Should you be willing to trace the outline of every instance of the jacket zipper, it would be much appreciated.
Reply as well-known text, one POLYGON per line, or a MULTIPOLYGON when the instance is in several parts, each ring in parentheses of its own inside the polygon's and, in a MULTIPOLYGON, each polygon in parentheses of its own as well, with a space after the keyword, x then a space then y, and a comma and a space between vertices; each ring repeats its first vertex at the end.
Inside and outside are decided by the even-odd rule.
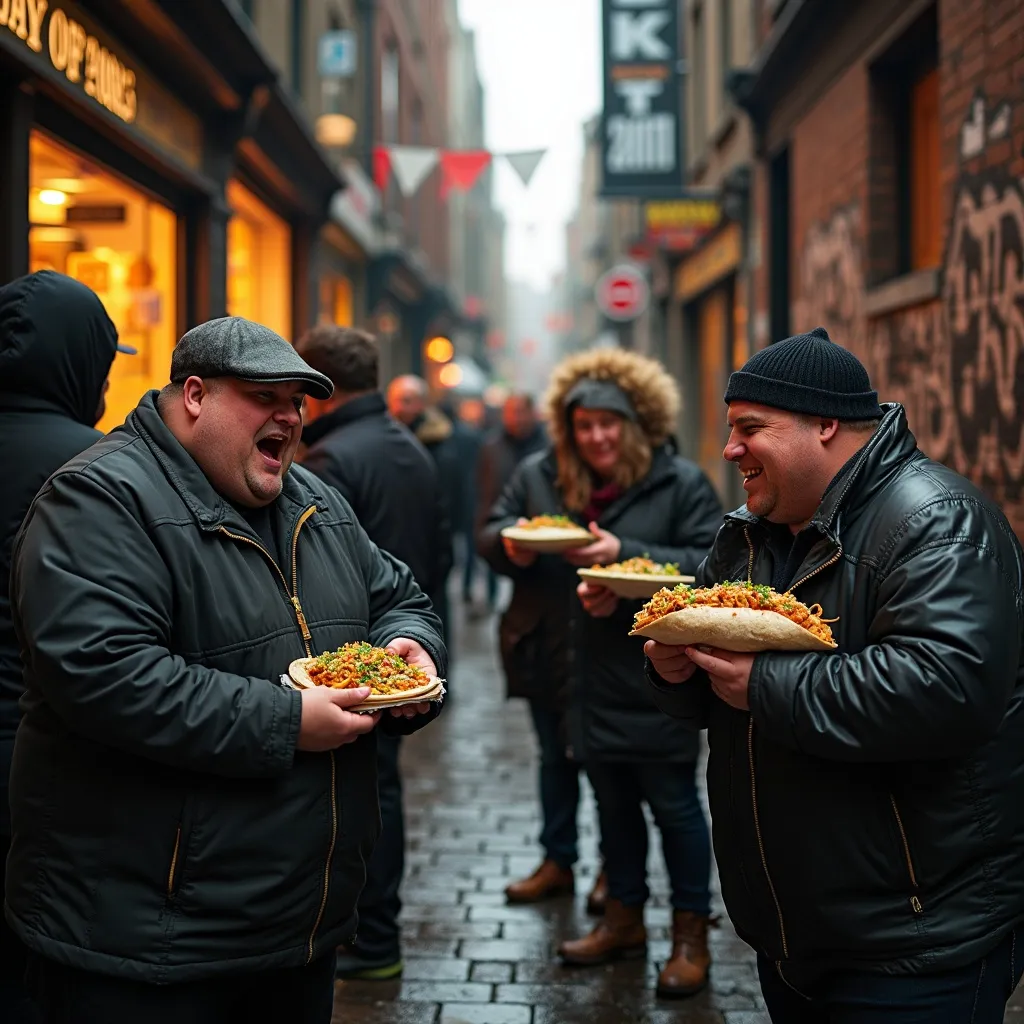
POLYGON ((781 906, 769 872, 759 821, 754 760, 753 738, 754 722, 750 715, 748 727, 748 753, 751 783, 751 796, 755 831, 762 865, 768 886, 776 909, 784 958, 788 960, 788 946, 781 906))
MULTIPOLYGON (((292 568, 292 585, 290 591, 284 573, 269 551, 261 544, 221 526, 219 531, 233 539, 253 546, 263 554, 277 573, 294 611, 307 656, 312 658, 311 635, 298 595, 297 544, 300 531, 305 522, 316 512, 316 505, 309 507, 301 514, 293 532, 291 546, 292 568)), ((321 922, 328 900, 330 871, 337 835, 336 776, 335 754, 332 750, 329 754, 331 770, 330 782, 331 836, 323 876, 322 898, 307 946, 307 963, 311 962, 314 954, 316 934, 321 922)))
MULTIPOLYGON (((911 885, 914 890, 918 890, 919 886, 912 860, 906 833, 898 807, 892 793, 889 793, 890 800, 900 835, 905 860, 911 885)), ((920 899, 915 893, 911 895, 909 902, 914 913, 921 913, 923 909, 920 899)))
POLYGON ((167 881, 167 894, 168 898, 172 898, 175 894, 176 873, 180 847, 181 837, 181 827, 179 823, 177 829, 167 881))
POLYGON ((275 570, 281 582, 289 601, 293 608, 303 641, 307 656, 313 656, 310 644, 312 637, 298 597, 298 579, 296 555, 298 535, 303 525, 316 511, 316 506, 310 506, 301 515, 293 532, 291 552, 292 556, 292 586, 290 590, 283 571, 269 551, 261 544, 243 535, 230 530, 223 526, 219 527, 219 531, 230 538, 254 547, 261 552, 275 570))
POLYGON ((330 867, 336 842, 337 830, 336 783, 336 764, 334 751, 329 751, 330 765, 331 823, 331 835, 324 874, 321 901, 307 947, 307 965, 313 961, 316 933, 322 920, 328 900, 330 867))

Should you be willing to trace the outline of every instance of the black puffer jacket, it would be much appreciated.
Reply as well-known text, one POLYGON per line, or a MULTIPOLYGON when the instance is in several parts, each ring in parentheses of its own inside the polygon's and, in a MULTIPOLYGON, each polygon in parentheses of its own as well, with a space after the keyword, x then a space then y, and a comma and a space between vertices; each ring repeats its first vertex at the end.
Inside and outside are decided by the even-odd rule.
MULTIPOLYGON (((15 621, 26 661, 24 717, 17 734, 11 780, 13 839, 7 874, 7 917, 29 948, 73 967, 154 983, 175 982, 235 972, 303 965, 350 938, 368 856, 379 832, 374 734, 322 755, 297 751, 301 696, 276 682, 292 660, 355 640, 384 644, 401 635, 420 641, 445 673, 438 619, 407 569, 371 544, 343 499, 306 470, 293 466, 272 509, 276 535, 292 538, 288 563, 278 566, 240 515, 220 497, 163 423, 151 391, 122 426, 56 474, 34 503, 15 547, 12 587, 15 621)), ((426 722, 385 716, 380 727, 405 732, 426 722)))
MULTIPOLYGON (((835 654, 768 653, 757 656, 750 680, 748 715, 714 698, 706 680, 652 690, 663 709, 709 731, 708 783, 716 853, 726 905, 739 934, 773 960, 796 988, 823 970, 838 966, 890 973, 927 973, 964 965, 986 954, 1024 914, 1024 555, 1005 518, 984 495, 952 470, 928 459, 917 449, 902 407, 890 405, 877 433, 834 483, 811 524, 820 534, 792 582, 797 598, 840 618, 832 627, 839 648, 835 654)), ((773 569, 761 522, 742 509, 729 516, 699 577, 701 583, 747 578, 749 562, 754 583, 770 583, 773 569)))
POLYGON ((388 415, 383 395, 371 394, 350 401, 304 427, 303 440, 309 446, 302 464, 344 495, 372 541, 409 566, 420 588, 435 601, 451 568, 451 530, 436 464, 421 443, 405 428, 388 415))
MULTIPOLYGON (((581 760, 696 760, 696 735, 658 712, 643 677, 643 640, 629 636, 633 615, 642 602, 622 601, 611 618, 595 618, 585 613, 575 592, 578 581, 576 568, 559 555, 541 555, 528 569, 517 568, 505 556, 499 532, 521 517, 566 513, 556 485, 557 467, 553 454, 542 452, 526 458, 517 469, 480 534, 480 552, 496 570, 513 578, 515 594, 501 622, 501 645, 510 696, 523 696, 557 708, 569 700, 569 736, 575 757, 581 760)), ((704 558, 722 518, 722 509, 708 480, 695 465, 663 448, 656 451, 649 474, 604 511, 597 524, 621 539, 621 560, 646 554, 657 561, 679 563, 681 574, 693 574, 704 558)))
POLYGON ((20 716, 18 701, 23 691, 21 659, 11 617, 9 591, 11 552, 16 534, 34 496, 52 473, 103 436, 93 428, 117 344, 117 332, 98 297, 80 282, 50 271, 41 271, 0 288, 0 445, 4 452, 3 486, 0 490, 0 835, 10 834, 6 791, 12 745, 20 716))

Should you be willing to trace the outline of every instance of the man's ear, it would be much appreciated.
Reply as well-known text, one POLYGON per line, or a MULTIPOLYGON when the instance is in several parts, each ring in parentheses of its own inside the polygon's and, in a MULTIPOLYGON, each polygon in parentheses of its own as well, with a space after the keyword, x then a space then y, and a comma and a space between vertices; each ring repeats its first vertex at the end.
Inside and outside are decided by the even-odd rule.
POLYGON ((837 419, 820 419, 818 429, 819 439, 822 443, 826 443, 833 439, 839 431, 840 421, 837 419))
POLYGON ((183 386, 183 403, 186 411, 192 419, 198 418, 203 400, 208 393, 203 381, 199 376, 189 376, 183 386))

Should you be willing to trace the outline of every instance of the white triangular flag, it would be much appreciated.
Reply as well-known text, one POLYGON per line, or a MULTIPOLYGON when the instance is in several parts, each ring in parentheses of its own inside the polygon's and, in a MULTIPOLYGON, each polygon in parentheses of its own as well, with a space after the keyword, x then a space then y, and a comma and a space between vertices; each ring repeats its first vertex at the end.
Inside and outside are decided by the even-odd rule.
POLYGON ((504 154, 505 158, 521 179, 524 185, 528 187, 535 172, 546 153, 546 149, 535 150, 504 154))
POLYGON ((440 153, 438 148, 410 146, 392 145, 387 147, 393 172, 402 195, 408 197, 415 193, 439 161, 440 153))

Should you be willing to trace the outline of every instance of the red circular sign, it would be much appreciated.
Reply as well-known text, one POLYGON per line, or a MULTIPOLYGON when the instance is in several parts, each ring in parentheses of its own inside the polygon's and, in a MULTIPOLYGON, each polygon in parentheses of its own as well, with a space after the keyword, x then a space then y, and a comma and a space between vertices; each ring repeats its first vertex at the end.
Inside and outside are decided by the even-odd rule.
POLYGON ((600 278, 596 287, 596 299, 598 306, 604 315, 610 319, 618 321, 629 321, 637 318, 645 311, 649 298, 649 287, 643 274, 636 268, 627 264, 621 264, 611 269, 600 278))

